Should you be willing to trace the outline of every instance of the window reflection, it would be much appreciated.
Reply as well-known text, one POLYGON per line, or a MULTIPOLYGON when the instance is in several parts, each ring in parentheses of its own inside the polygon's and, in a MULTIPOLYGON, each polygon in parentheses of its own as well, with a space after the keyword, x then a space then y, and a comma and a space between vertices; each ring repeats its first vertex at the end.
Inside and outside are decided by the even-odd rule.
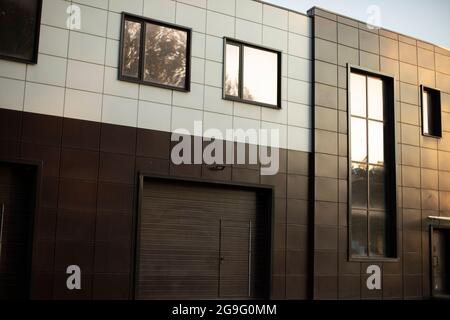
POLYGON ((366 117, 366 77, 363 75, 351 73, 350 84, 351 82, 351 114, 357 116, 366 117))
POLYGON ((430 133, 429 126, 430 120, 428 116, 430 114, 429 109, 430 96, 428 92, 429 91, 423 90, 423 106, 422 104, 423 112, 423 131, 425 134, 429 134, 430 133))
POLYGON ((352 182, 352 206, 358 208, 367 208, 368 203, 367 184, 367 165, 358 163, 352 163, 351 173, 352 177, 351 184, 352 182))
POLYGON ((384 100, 383 91, 383 84, 382 80, 378 78, 368 77, 368 118, 383 121, 383 98, 384 100))
POLYGON ((122 74, 129 77, 138 78, 139 76, 139 63, 141 35, 141 23, 132 21, 125 21, 124 35, 123 39, 124 43, 123 46, 123 53, 122 74))
POLYGON ((382 165, 384 162, 384 136, 383 132, 384 130, 384 126, 382 122, 373 121, 369 121, 369 129, 368 131, 369 135, 369 139, 368 143, 369 147, 369 163, 374 164, 382 165))
POLYGON ((275 53, 244 46, 244 51, 243 90, 243 99, 273 105, 277 105, 278 87, 278 55, 275 53))
POLYGON ((369 166, 369 207, 373 209, 385 209, 385 168, 380 166, 369 166))
POLYGON ((366 120, 353 117, 351 119, 351 139, 352 157, 352 161, 364 162, 367 161, 367 151, 366 124, 366 120))
POLYGON ((369 230, 370 238, 369 255, 374 256, 384 256, 386 253, 386 217, 385 212, 379 211, 369 211, 369 230))
POLYGON ((367 212, 362 210, 352 210, 352 214, 351 221, 352 225, 351 230, 352 230, 351 245, 352 255, 356 255, 361 256, 367 255, 367 212))
POLYGON ((145 47, 144 74, 144 80, 166 85, 174 86, 182 88, 185 87, 186 76, 187 36, 187 32, 175 29, 148 23, 146 24, 145 47))
POLYGON ((239 97, 239 71, 240 51, 240 47, 235 45, 227 44, 226 47, 226 61, 225 84, 225 94, 230 96, 239 97))

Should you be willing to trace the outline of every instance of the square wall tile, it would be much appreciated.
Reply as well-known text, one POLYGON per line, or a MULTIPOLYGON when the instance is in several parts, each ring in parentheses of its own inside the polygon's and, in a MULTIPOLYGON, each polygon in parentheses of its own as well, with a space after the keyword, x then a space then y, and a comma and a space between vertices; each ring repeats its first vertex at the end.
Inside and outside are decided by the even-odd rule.
POLYGON ((281 29, 286 30, 288 29, 288 11, 269 5, 265 5, 264 3, 263 8, 263 24, 269 26, 270 26, 281 29))
POLYGON ((274 49, 283 52, 287 52, 288 50, 288 32, 271 27, 265 26, 263 26, 263 45, 274 49))
POLYGON ((195 109, 203 109, 204 90, 204 86, 196 83, 191 83, 191 92, 185 92, 173 91, 173 105, 195 109))
POLYGON ((24 111, 44 114, 58 116, 63 116, 64 94, 64 88, 40 84, 34 83, 27 83, 25 93, 25 98, 24 111))
POLYGON ((235 15, 235 10, 236 10, 234 1, 213 0, 208 0, 207 5, 208 10, 214 11, 225 14, 233 16, 235 15))
POLYGON ((240 18, 252 21, 257 23, 261 23, 262 21, 263 10, 262 9, 262 4, 258 2, 251 0, 238 0, 240 1, 236 1, 236 16, 240 18))
POLYGON ((219 37, 227 36, 228 37, 235 37, 235 18, 230 16, 210 11, 208 11, 207 16, 207 23, 206 34, 213 35, 219 37))
POLYGON ((27 71, 27 81, 30 81, 59 86, 64 86, 66 79, 66 72, 67 60, 63 58, 56 57, 40 54, 38 58, 40 63, 33 65, 29 65, 27 71))
POLYGON ((67 19, 67 15, 66 11, 70 4, 66 1, 60 0, 47 0, 43 2, 42 8, 41 23, 43 24, 61 28, 67 29, 67 25, 66 21, 67 19))
POLYGON ((194 133, 194 123, 197 121, 203 121, 203 115, 202 111, 184 108, 174 107, 172 109, 172 121, 171 128, 172 132, 181 129, 188 130, 191 135, 195 134, 194 133))
MULTIPOLYGON (((223 38, 207 35, 206 36, 206 51, 205 55, 208 60, 213 60, 222 63, 223 61, 223 51, 224 43, 223 38)), ((205 47, 203 47, 203 50, 205 50, 205 47)))
POLYGON ((175 22, 176 3, 172 0, 144 0, 144 5, 143 16, 164 21, 175 22))
MULTIPOLYGON (((69 52, 68 56, 72 59, 85 61, 86 62, 101 64, 104 64, 106 39, 101 37, 85 34, 78 32, 71 31, 70 33, 69 52)), ((118 50, 116 54, 118 57, 118 50)))
POLYGON ((289 48, 288 52, 289 54, 307 59, 311 59, 311 39, 307 37, 300 35, 289 33, 289 48))
MULTIPOLYGON (((80 6, 81 12, 81 28, 79 31, 103 37, 106 35, 107 29, 107 11, 105 10, 95 8, 88 6, 80 6)), ((67 17, 67 14, 64 16, 67 17)))
POLYGON ((53 55, 63 57, 67 57, 68 40, 69 32, 70 31, 50 26, 41 25, 40 33, 39 46, 39 52, 53 55))
POLYGON ((206 10, 201 8, 196 7, 177 2, 176 13, 176 22, 177 24, 192 28, 193 30, 198 32, 205 33, 206 31, 206 10))
POLYGON ((119 13, 111 12, 112 11, 108 12, 108 18, 107 33, 107 37, 112 39, 119 40, 120 40, 121 20, 121 16, 119 13))
POLYGON ((222 99, 223 93, 222 88, 218 88, 209 86, 205 86, 204 110, 209 111, 226 114, 233 115, 233 102, 222 99))
POLYGON ((66 84, 68 88, 78 89, 83 90, 101 93, 103 89, 103 80, 104 66, 93 64, 72 60, 68 60, 67 78, 67 82, 66 84))
POLYGON ((118 69, 109 67, 105 67, 104 93, 107 94, 125 97, 134 99, 138 99, 139 89, 139 84, 118 80, 118 69))
POLYGON ((142 100, 160 103, 165 104, 171 104, 172 102, 172 91, 170 90, 165 89, 147 85, 139 85, 139 99, 142 100))
POLYGON ((138 101, 130 99, 118 97, 108 96, 110 95, 104 95, 103 100, 102 118, 102 122, 105 123, 120 125, 133 127, 137 127, 137 119, 138 101))
POLYGON ((222 87, 223 78, 223 67, 222 63, 215 62, 207 60, 205 64, 205 84, 208 85, 218 87, 222 87))
POLYGON ((236 37, 237 39, 256 44, 261 44, 262 42, 262 25, 257 23, 252 22, 240 19, 236 19, 236 37))
POLYGON ((301 128, 292 126, 288 126, 288 142, 287 146, 289 150, 294 150, 308 152, 312 152, 312 133, 310 129, 301 128))
POLYGON ((0 85, 2 92, 0 96, 0 107, 13 110, 19 110, 19 111, 23 110, 25 86, 25 82, 23 81, 1 78, 0 79, 0 85))
POLYGON ((101 121, 102 100, 102 96, 101 94, 69 89, 66 90, 64 113, 64 117, 83 120, 99 122, 101 121))
POLYGON ((311 37, 312 24, 312 20, 310 17, 296 13, 293 12, 289 12, 289 32, 291 32, 303 35, 309 37, 311 37))
POLYGON ((139 102, 138 117, 138 127, 146 129, 170 132, 171 112, 171 106, 167 105, 141 101, 139 102))
POLYGON ((109 3, 109 10, 112 11, 119 13, 124 12, 134 13, 135 14, 142 15, 143 4, 143 0, 130 0, 126 1, 120 0, 110 0, 109 3))

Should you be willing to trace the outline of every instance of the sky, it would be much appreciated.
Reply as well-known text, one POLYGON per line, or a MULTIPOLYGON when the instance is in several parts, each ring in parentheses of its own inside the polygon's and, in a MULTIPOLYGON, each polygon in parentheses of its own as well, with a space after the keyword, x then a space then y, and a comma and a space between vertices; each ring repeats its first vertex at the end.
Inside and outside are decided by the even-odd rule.
POLYGON ((379 25, 384 28, 417 38, 450 49, 450 0, 265 0, 265 2, 271 3, 298 11, 304 13, 309 9, 315 6, 363 21, 367 21, 369 16, 368 10, 378 7, 380 14, 380 21, 379 25))

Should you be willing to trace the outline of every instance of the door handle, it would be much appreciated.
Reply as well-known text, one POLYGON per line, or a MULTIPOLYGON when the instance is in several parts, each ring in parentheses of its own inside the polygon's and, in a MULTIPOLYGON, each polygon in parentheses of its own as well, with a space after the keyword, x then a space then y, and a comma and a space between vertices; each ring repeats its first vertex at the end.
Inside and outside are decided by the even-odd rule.
POLYGON ((225 259, 222 255, 220 258, 220 262, 222 265, 225 259))
POLYGON ((439 264, 439 260, 438 256, 433 256, 433 267, 437 267, 439 264))
POLYGON ((3 233, 4 219, 5 205, 3 202, 1 206, 0 219, 0 260, 2 255, 3 239, 3 233))

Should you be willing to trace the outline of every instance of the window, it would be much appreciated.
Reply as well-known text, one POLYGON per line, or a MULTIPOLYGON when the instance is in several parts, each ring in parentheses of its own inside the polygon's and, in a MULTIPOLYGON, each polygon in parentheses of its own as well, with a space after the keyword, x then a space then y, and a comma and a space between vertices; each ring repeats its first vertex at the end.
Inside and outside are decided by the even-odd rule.
POLYGON ((441 96, 440 91, 430 88, 421 85, 422 107, 422 131, 423 135, 428 136, 440 138, 442 137, 441 105, 441 96))
POLYGON ((387 76, 364 72, 359 69, 349 68, 349 162, 349 208, 350 232, 349 237, 350 257, 359 258, 394 258, 396 254, 396 213, 395 132, 395 114, 393 90, 394 80, 387 76))
POLYGON ((280 108, 281 104, 281 99, 280 95, 281 89, 281 53, 270 49, 265 49, 233 40, 225 39, 224 46, 225 59, 224 68, 224 98, 231 100, 275 108, 280 108))
POLYGON ((122 34, 119 75, 119 79, 129 81, 183 91, 190 91, 190 61, 191 39, 191 30, 176 25, 168 24, 127 14, 123 14, 122 21, 122 34))
POLYGON ((15 61, 35 64, 37 61, 39 37, 40 23, 42 4, 42 0, 2 0, 0 3, 0 58, 15 61))

